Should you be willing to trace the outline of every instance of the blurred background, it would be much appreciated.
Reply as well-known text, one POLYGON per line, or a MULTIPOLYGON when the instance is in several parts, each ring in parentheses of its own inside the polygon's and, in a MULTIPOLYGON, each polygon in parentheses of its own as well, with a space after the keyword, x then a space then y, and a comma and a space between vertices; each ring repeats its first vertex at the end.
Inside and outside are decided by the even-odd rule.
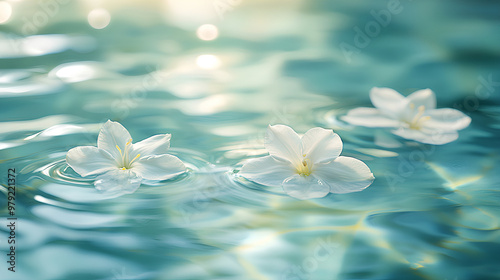
MULTIPOLYGON (((430 0, 335 1, 329 0, 188 0, 138 1, 0 0, 0 149, 1 177, 11 168, 19 169, 17 198, 19 272, 9 273, 3 263, 0 268, 1 279, 427 279, 494 279, 500 275, 497 265, 499 246, 498 174, 500 114, 500 1, 430 0), (378 179, 364 192, 302 202, 283 195, 280 189, 266 189, 234 178, 233 170, 249 157, 264 155, 263 138, 267 124, 288 124, 301 133, 314 126, 332 128, 344 139, 344 154, 364 160, 378 179), (108 119, 123 123, 137 142, 158 133, 172 133, 172 152, 188 164, 192 172, 176 181, 145 184, 134 194, 114 199, 103 198, 92 188, 92 180, 79 178, 63 161, 67 150, 78 145, 95 145, 99 128, 108 119), (346 125, 337 118, 357 106, 371 106, 368 93, 373 86, 393 88, 406 95, 418 89, 430 88, 437 94, 438 106, 458 109, 472 117, 472 124, 456 142, 440 147, 407 143, 392 135, 346 125)), ((1 227, 0 249, 6 249, 7 228, 1 227)), ((6 213, 6 187, 2 191, 2 216, 6 213)))

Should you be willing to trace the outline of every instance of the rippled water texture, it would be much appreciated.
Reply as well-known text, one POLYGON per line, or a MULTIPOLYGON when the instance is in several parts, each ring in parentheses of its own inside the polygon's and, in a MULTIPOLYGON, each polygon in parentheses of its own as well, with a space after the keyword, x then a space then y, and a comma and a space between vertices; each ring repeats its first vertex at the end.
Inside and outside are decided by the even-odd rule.
POLYGON ((73 279, 239 279, 499 279, 500 225, 499 161, 500 99, 500 2, 490 1, 334 1, 320 0, 232 1, 228 0, 100 1, 26 1, 0 0, 0 217, 0 279, 73 279), (245 159, 267 154, 262 140, 268 124, 288 124, 301 134, 315 126, 335 129, 344 142, 343 154, 365 161, 377 179, 365 191, 303 201, 286 196, 279 187, 264 187, 241 178, 237 173, 245 159), (188 173, 168 181, 146 182, 134 193, 116 197, 103 195, 93 188, 93 177, 82 178, 65 164, 65 152, 76 146, 95 145, 100 127, 108 119, 118 121, 128 129, 136 142, 156 134, 172 132, 171 151, 188 165, 188 173), (386 86, 408 94, 417 89, 430 88, 437 94, 438 107, 457 108, 472 117, 472 124, 451 144, 436 146, 407 141, 383 130, 349 126, 338 118, 352 108, 371 106, 368 93, 372 86, 386 86), (16 168, 16 272, 8 271, 8 177, 8 168, 16 168))

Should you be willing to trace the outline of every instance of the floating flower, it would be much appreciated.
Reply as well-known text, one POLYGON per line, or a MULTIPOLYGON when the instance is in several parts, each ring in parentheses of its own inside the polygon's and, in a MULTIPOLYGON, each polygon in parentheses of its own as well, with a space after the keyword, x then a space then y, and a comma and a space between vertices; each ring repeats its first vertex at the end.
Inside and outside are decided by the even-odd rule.
POLYGON ((394 90, 389 88, 381 88, 373 87, 370 92, 370 98, 375 108, 358 108, 351 110, 342 119, 350 124, 371 127, 385 127, 396 128, 393 133, 404 138, 426 143, 439 145, 451 142, 458 138, 458 130, 464 129, 470 124, 471 120, 468 116, 457 110, 448 108, 436 109, 436 98, 434 93, 430 89, 418 90, 406 97, 394 90))
POLYGON ((342 150, 343 145, 340 137, 331 130, 320 128, 312 128, 301 137, 290 127, 283 125, 268 126, 265 146, 270 155, 250 160, 244 164, 239 174, 244 177, 257 183, 270 186, 282 186, 286 193, 295 198, 304 199, 324 197, 329 193, 346 193, 360 191, 369 186, 373 182, 374 177, 369 168, 362 161, 349 157, 339 156, 342 150))
POLYGON ((164 134, 156 135, 134 144, 129 133, 121 124, 108 120, 101 129, 98 138, 97 147, 91 146, 82 146, 74 148, 68 151, 66 158, 68 165, 79 174, 84 177, 91 175, 103 174, 96 178, 94 184, 97 189, 104 192, 113 193, 133 193, 140 185, 143 179, 150 180, 165 180, 181 174, 185 172, 186 168, 182 161, 173 155, 165 154, 170 146, 171 134, 164 134))

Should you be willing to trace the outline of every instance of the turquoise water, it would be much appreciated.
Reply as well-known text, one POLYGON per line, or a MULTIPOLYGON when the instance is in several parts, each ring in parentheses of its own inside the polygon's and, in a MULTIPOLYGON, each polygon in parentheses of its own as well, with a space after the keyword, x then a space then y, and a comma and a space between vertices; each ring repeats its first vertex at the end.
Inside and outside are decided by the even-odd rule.
POLYGON ((500 99, 499 2, 489 1, 362 1, 339 3, 332 1, 180 1, 58 1, 0 1, 0 148, 1 180, 0 279, 441 279, 500 279, 499 143, 500 99), (263 142, 267 124, 288 124, 301 134, 315 126, 335 129, 344 142, 343 154, 365 161, 377 178, 365 191, 303 201, 286 196, 281 189, 253 184, 235 175, 246 159, 267 154, 263 142), (100 194, 93 187, 91 178, 82 178, 64 163, 67 150, 77 146, 95 145, 100 126, 108 119, 118 121, 128 129, 136 142, 156 134, 172 133, 171 153, 183 160, 191 171, 170 181, 144 183, 135 193, 113 198, 100 194), (455 142, 437 147, 405 140, 385 131, 349 126, 338 119, 350 109, 371 105, 367 94, 372 86, 387 86, 406 94, 425 87, 436 91, 439 107, 457 108, 472 117, 472 123, 455 142), (9 246, 8 172, 12 167, 16 175, 15 216, 16 272, 8 271, 9 246), (196 33, 198 27, 208 23, 218 28, 208 27, 196 33))

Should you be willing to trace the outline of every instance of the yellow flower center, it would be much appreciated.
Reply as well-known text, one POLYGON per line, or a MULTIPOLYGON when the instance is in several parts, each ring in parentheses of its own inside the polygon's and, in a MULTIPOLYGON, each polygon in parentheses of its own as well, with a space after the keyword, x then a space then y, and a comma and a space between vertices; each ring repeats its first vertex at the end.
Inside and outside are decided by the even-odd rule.
MULTIPOLYGON (((431 119, 431 117, 429 116, 422 116, 425 112, 425 107, 426 106, 422 105, 418 107, 418 111, 413 117, 410 121, 406 121, 406 122, 412 130, 413 129, 419 130, 424 122, 425 122, 431 119)), ((415 105, 414 103, 410 103, 410 108, 412 113, 415 109, 415 105)))
POLYGON ((118 145, 116 145, 116 147, 118 150, 120 154, 121 158, 121 160, 119 168, 122 170, 126 170, 131 168, 132 167, 132 163, 139 158, 142 155, 138 154, 131 160, 129 160, 129 153, 132 141, 132 139, 128 139, 130 140, 126 143, 125 150, 123 153, 122 151, 118 145))
POLYGON ((303 159, 301 163, 296 166, 296 170, 298 174, 304 177, 305 177, 309 176, 312 172, 312 163, 310 159, 306 158, 307 154, 303 154, 303 159))

